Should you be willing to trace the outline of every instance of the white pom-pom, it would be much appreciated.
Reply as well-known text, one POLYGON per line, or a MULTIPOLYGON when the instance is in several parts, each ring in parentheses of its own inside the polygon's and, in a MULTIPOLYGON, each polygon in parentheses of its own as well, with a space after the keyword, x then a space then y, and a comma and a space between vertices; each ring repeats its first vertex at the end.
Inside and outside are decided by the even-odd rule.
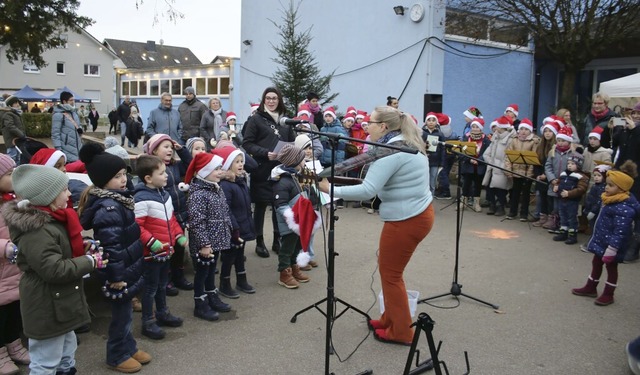
POLYGON ((20 209, 25 209, 30 205, 30 201, 27 199, 22 199, 24 200, 20 200, 17 204, 17 207, 20 209))
POLYGON ((185 192, 189 190, 190 185, 183 182, 180 182, 178 186, 179 190, 185 192))
POLYGON ((215 148, 217 144, 217 142, 213 137, 210 141, 210 145, 215 148))
POLYGON ((301 250, 297 256, 296 261, 296 262, 299 267, 305 267, 309 264, 310 258, 310 254, 309 256, 308 252, 302 251, 301 250))

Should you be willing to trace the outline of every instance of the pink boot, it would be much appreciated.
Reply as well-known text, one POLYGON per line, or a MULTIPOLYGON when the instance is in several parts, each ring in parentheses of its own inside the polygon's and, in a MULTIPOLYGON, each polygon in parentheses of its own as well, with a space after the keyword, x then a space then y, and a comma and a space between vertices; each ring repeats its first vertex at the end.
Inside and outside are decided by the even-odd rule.
POLYGON ((594 302, 597 305, 602 306, 606 306, 611 304, 614 303, 614 293, 615 289, 617 286, 617 284, 612 284, 606 281, 604 290, 601 296, 597 298, 594 302))
POLYGON ((8 353, 11 359, 15 362, 21 364, 30 364, 30 357, 29 353, 27 349, 23 347, 21 340, 19 338, 14 341, 6 345, 8 353))
POLYGON ((20 371, 18 367, 14 363, 9 356, 6 347, 0 347, 0 374, 5 375, 18 374, 20 371))
POLYGON ((597 297, 597 287, 599 280, 595 280, 590 276, 589 275, 586 285, 581 288, 576 288, 571 290, 574 295, 590 297, 594 298, 597 297))

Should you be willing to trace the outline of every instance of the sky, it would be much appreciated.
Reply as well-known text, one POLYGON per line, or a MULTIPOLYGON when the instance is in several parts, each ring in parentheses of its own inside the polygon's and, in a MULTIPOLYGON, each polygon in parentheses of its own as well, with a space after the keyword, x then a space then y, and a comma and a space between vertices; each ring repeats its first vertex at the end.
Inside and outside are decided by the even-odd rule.
POLYGON ((241 0, 175 0, 174 7, 185 16, 174 23, 166 17, 167 3, 173 0, 143 0, 136 10, 136 0, 81 0, 77 14, 91 18, 96 22, 86 30, 101 42, 107 38, 143 42, 153 40, 158 44, 162 38, 165 45, 187 47, 204 63, 209 63, 216 55, 240 57, 240 35, 241 0), (155 13, 159 22, 153 26, 155 13))

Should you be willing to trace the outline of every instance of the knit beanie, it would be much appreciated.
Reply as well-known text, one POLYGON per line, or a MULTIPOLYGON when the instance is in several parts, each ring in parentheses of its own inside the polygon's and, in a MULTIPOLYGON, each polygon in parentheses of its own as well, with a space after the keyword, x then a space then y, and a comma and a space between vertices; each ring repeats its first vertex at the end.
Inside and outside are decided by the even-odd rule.
POLYGON ((16 168, 12 175, 12 182, 15 194, 24 201, 19 204, 22 206, 28 204, 36 206, 47 206, 52 203, 61 192, 68 188, 68 184, 69 180, 66 174, 57 169, 41 165, 31 164, 25 164, 16 168))
POLYGON ((5 101, 5 103, 7 107, 12 107, 17 101, 19 104, 20 100, 18 97, 14 96, 9 96, 5 101))
POLYGON ((88 174, 93 184, 97 187, 102 188, 115 176, 123 169, 127 170, 127 165, 123 159, 119 157, 106 152, 101 144, 95 143, 86 143, 80 150, 79 155, 80 159, 85 165, 88 174))
POLYGON ((44 148, 37 151, 32 157, 29 162, 31 164, 35 164, 42 165, 50 167, 54 167, 60 158, 63 157, 66 164, 66 155, 62 151, 50 148, 44 148))
POLYGON ((187 140, 185 145, 187 149, 189 152, 190 153, 192 152, 195 142, 200 141, 206 146, 206 143, 204 139, 200 137, 192 137, 187 140))
POLYGON ((184 93, 185 95, 190 94, 194 94, 195 96, 195 89, 191 86, 189 86, 184 89, 184 93))
MULTIPOLYGON (((607 172, 607 178, 614 184, 622 190, 626 192, 630 191, 631 187, 633 186, 634 180, 631 176, 621 171, 615 170, 611 170, 607 172)), ((15 190, 15 184, 14 187, 15 190)), ((17 195, 17 189, 16 192, 17 195)), ((15 171, 14 174, 15 176, 15 171)))
POLYGON ((112 155, 114 155, 120 158, 126 160, 124 161, 129 160, 130 156, 128 152, 123 147, 118 144, 116 145, 111 147, 107 147, 105 151, 106 152, 112 155))
POLYGON ((296 137, 294 144, 297 147, 304 150, 307 147, 312 145, 312 142, 308 135, 304 134, 301 134, 296 137))
POLYGON ((12 170, 16 167, 16 165, 13 159, 9 156, 5 154, 0 154, 0 177, 5 175, 8 172, 12 170))
POLYGON ((581 170, 584 162, 584 158, 583 155, 577 152, 572 152, 568 158, 568 161, 571 161, 575 163, 577 167, 578 170, 581 170))
POLYGON ((281 163, 287 167, 294 167, 299 165, 303 161, 305 156, 304 151, 300 148, 290 144, 285 144, 282 148, 278 153, 277 158, 281 163))
POLYGON ((120 145, 120 141, 115 137, 111 136, 109 136, 105 138, 104 143, 105 148, 107 149, 117 145, 120 145))
POLYGON ((153 136, 143 145, 143 150, 146 154, 153 155, 153 151, 159 146, 162 141, 168 140, 173 142, 172 138, 169 135, 165 134, 157 134, 153 136))

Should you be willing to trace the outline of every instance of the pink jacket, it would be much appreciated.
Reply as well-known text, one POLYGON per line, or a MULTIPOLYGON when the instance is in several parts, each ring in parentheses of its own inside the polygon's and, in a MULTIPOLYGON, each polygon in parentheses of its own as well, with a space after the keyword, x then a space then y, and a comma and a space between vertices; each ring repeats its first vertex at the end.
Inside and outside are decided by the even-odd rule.
POLYGON ((22 274, 17 265, 11 263, 5 256, 5 250, 6 246, 10 241, 9 231, 3 216, 0 214, 0 305, 6 305, 12 302, 19 300, 19 292, 18 288, 20 279, 22 274))

